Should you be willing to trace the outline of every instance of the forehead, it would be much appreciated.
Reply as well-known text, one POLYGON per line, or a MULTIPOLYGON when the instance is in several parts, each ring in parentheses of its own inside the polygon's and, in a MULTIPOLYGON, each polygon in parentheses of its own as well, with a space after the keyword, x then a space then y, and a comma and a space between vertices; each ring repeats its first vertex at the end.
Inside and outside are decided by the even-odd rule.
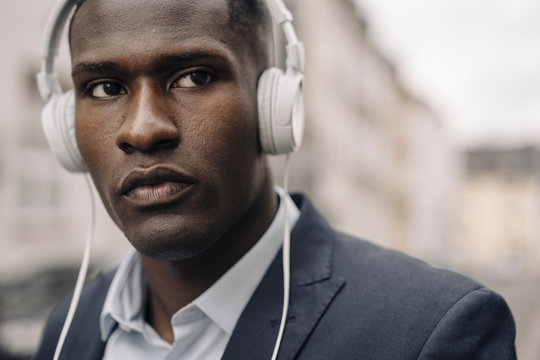
POLYGON ((98 49, 102 51, 127 49, 141 43, 146 48, 171 46, 173 44, 189 41, 194 42, 213 42, 232 45, 235 37, 229 23, 227 0, 86 0, 81 6, 73 20, 71 32, 71 48, 72 56, 83 55, 98 49))

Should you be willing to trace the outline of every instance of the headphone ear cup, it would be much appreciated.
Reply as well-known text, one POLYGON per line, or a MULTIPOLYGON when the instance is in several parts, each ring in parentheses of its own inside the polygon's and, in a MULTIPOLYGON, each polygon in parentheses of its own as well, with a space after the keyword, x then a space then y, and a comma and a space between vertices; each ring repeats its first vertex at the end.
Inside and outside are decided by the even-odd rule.
POLYGON ((42 112, 42 125, 51 150, 62 166, 67 170, 71 172, 86 172, 87 170, 77 145, 75 134, 75 102, 73 89, 61 95, 53 95, 45 107, 42 112))
POLYGON ((265 153, 276 154, 276 151, 273 137, 272 124, 274 117, 275 119, 276 94, 280 78, 283 76, 283 70, 276 68, 270 68, 263 72, 259 79, 257 90, 259 139, 262 148, 265 153))
POLYGON ((292 71, 283 72, 280 68, 268 68, 260 77, 257 91, 259 118, 259 137, 262 148, 264 152, 275 155, 288 153, 297 150, 301 143, 303 134, 304 120, 302 89, 303 78, 302 74, 292 71))

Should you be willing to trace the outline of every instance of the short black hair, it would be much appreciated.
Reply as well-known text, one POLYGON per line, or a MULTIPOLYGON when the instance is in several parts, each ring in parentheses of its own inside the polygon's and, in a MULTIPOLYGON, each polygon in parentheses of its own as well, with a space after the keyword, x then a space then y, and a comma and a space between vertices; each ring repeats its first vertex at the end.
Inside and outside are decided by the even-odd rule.
MULTIPOLYGON (((227 0, 230 25, 239 25, 245 28, 253 27, 264 22, 266 7, 264 0, 227 0)), ((71 36, 73 21, 77 13, 81 6, 86 0, 80 0, 76 6, 71 17, 68 29, 68 39, 70 45, 71 43, 71 36)))
POLYGON ((236 24, 249 27, 260 23, 263 19, 265 11, 265 5, 264 1, 258 0, 227 0, 229 13, 229 20, 233 25, 236 24))

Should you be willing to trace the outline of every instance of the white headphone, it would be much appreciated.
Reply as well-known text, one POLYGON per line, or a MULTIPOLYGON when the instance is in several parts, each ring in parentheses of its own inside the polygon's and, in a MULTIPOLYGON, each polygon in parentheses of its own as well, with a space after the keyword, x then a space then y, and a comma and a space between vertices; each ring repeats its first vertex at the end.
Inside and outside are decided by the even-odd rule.
MULTIPOLYGON (((265 0, 273 21, 281 27, 286 39, 286 71, 274 67, 266 70, 259 79, 257 92, 259 137, 263 151, 270 154, 284 154, 297 150, 302 141, 304 122, 302 87, 303 80, 304 52, 303 44, 298 41, 292 22, 292 15, 281 0, 265 0)), ((63 92, 54 69, 54 60, 57 55, 62 32, 71 13, 82 0, 58 0, 47 22, 41 47, 42 64, 41 71, 37 75, 37 81, 41 97, 48 102, 42 113, 42 125, 51 149, 64 168, 73 172, 87 172, 86 167, 79 150, 75 135, 75 102, 73 90, 63 92)))

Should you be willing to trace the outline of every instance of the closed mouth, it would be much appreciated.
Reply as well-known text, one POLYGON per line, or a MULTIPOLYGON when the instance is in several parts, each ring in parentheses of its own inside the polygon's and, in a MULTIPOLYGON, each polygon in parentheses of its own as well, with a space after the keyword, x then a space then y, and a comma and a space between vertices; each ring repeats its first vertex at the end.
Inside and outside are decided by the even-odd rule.
POLYGON ((138 169, 131 172, 121 181, 120 190, 121 195, 138 205, 144 206, 157 205, 170 202, 175 200, 190 189, 195 182, 193 178, 175 169, 160 166, 147 169, 138 169))
POLYGON ((166 181, 168 182, 157 183, 159 184, 137 186, 133 189, 124 195, 136 201, 147 202, 157 201, 169 198, 183 191, 193 184, 182 182, 172 182, 166 181))

